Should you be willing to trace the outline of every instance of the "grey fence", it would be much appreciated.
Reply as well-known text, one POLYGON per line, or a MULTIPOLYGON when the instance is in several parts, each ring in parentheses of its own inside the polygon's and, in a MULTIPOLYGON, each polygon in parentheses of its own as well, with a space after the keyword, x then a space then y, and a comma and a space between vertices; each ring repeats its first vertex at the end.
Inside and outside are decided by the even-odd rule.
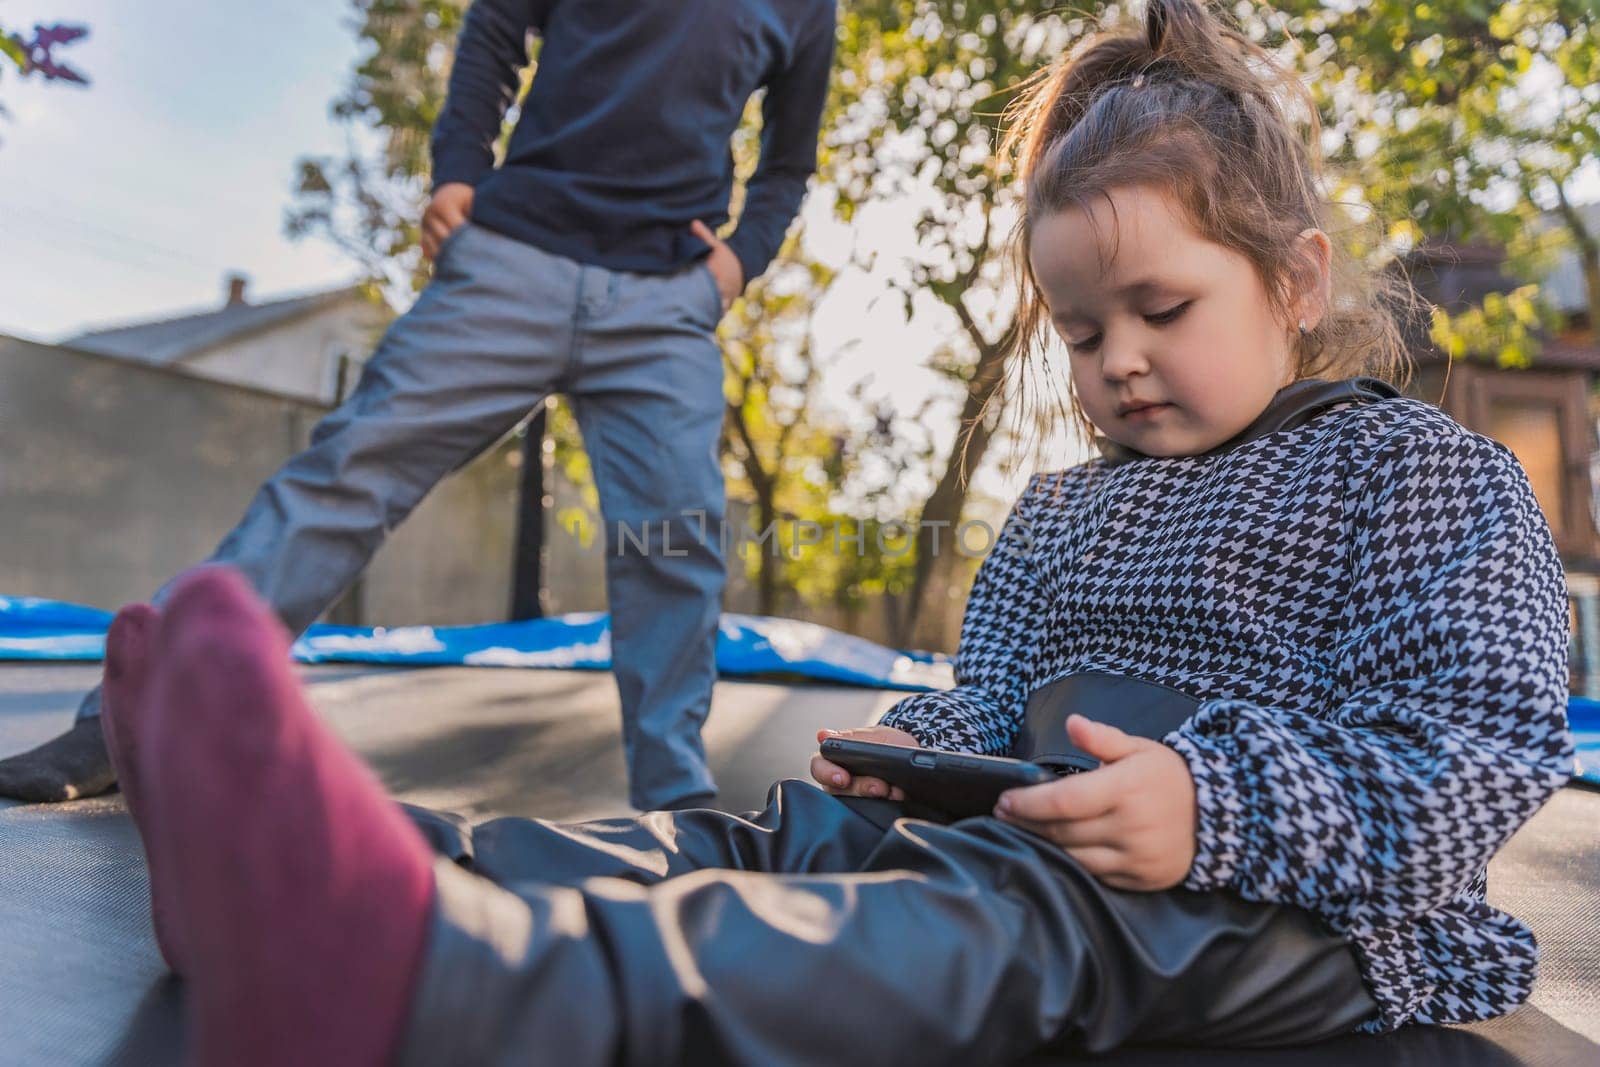
MULTIPOLYGON (((181 372, 0 336, 0 594, 54 598, 110 608, 147 596, 169 576, 206 557, 240 514, 261 481, 304 444, 324 409, 302 401, 198 378, 181 372)), ((443 483, 381 549, 370 570, 337 612, 338 620, 373 625, 477 623, 505 618, 510 594, 517 472, 512 447, 503 443, 443 483)))

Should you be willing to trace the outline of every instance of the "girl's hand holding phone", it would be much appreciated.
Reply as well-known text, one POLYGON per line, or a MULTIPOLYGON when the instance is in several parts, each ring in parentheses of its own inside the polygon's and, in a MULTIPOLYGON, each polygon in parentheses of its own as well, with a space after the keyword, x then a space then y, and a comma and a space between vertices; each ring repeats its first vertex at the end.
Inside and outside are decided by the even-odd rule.
POLYGON ((1146 891, 1164 890, 1180 884, 1187 875, 1196 853, 1196 798, 1193 780, 1183 756, 1157 741, 1134 737, 1114 727, 1073 714, 1066 725, 1073 744, 1102 761, 1098 769, 1064 777, 1054 782, 1008 791, 1002 795, 994 815, 1055 842, 1099 880, 1113 888, 1146 891))
MULTIPOLYGON (((864 776, 858 777, 828 760, 819 753, 812 758, 810 768, 813 778, 831 794, 904 800, 904 791, 878 778, 864 776)), ((887 726, 872 726, 841 730, 819 730, 816 737, 819 744, 828 736, 914 748, 921 747, 916 738, 908 732, 887 726)))

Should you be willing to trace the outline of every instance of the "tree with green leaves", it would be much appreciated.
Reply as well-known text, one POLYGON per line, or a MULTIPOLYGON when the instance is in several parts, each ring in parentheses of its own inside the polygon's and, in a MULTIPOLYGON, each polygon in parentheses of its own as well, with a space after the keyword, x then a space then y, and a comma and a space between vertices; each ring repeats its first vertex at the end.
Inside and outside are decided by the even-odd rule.
MULTIPOLYGON (((446 99, 452 49, 469 3, 465 0, 350 0, 358 35, 368 50, 355 69, 346 90, 331 104, 331 114, 347 131, 347 150, 343 157, 305 156, 296 163, 295 200, 284 223, 289 237, 317 236, 328 239, 361 265, 368 278, 399 290, 422 288, 431 271, 420 253, 418 225, 429 195, 430 135, 446 99)), ((508 116, 507 131, 516 117, 508 116)))
MULTIPOLYGON (((908 411, 889 398, 872 399, 869 425, 889 428, 878 435, 848 427, 839 454, 860 459, 865 448, 894 450, 900 483, 927 478, 905 609, 908 643, 937 645, 964 579, 959 556, 931 550, 968 511, 971 479, 1018 417, 1006 388, 1023 370, 1009 365, 1015 302, 1003 253, 1017 210, 1007 162, 995 157, 1007 106, 1027 77, 1066 54, 1106 17, 1139 13, 1139 3, 1047 8, 988 0, 862 0, 841 8, 838 54, 817 179, 847 221, 876 202, 911 199, 920 205, 915 248, 895 282, 908 310, 920 297, 948 315, 947 341, 928 358, 950 389, 933 407, 923 397, 908 411), (941 418, 957 430, 937 452, 925 427, 941 418)), ((1600 291, 1600 248, 1572 203, 1572 186, 1594 151, 1600 93, 1590 0, 1540 0, 1494 5, 1458 0, 1409 5, 1393 0, 1337 6, 1310 0, 1280 0, 1234 9, 1244 30, 1308 78, 1319 104, 1334 199, 1395 223, 1385 231, 1354 225, 1337 236, 1376 268, 1427 238, 1494 241, 1510 249, 1512 271, 1534 278, 1558 245, 1576 246, 1584 260, 1592 304, 1600 291), (1566 221, 1558 228, 1539 225, 1547 208, 1566 221)), ((415 224, 426 195, 427 135, 444 99, 450 50, 467 0, 353 0, 362 36, 374 46, 334 109, 353 129, 348 159, 304 161, 291 232, 325 232, 384 277, 416 284, 426 275, 415 255, 415 224)), ((1451 353, 1484 352, 1511 363, 1531 359, 1548 314, 1527 287, 1439 319, 1434 336, 1451 353)), ((785 416, 755 411, 769 394, 756 387, 740 405, 752 426, 778 432, 785 416)), ((734 311, 727 328, 733 340, 768 312, 759 298, 734 311)), ((734 144, 741 174, 748 173, 758 118, 755 113, 734 144)), ((749 455, 731 422, 730 457, 740 478, 750 478, 749 455)), ((873 495, 859 484, 846 496, 856 506, 873 495)), ((789 440, 824 441, 795 428, 789 440)))
POLYGON ((1321 110, 1328 158, 1343 175, 1342 194, 1369 204, 1390 224, 1387 245, 1399 253, 1426 239, 1488 242, 1507 249, 1507 273, 1531 282, 1453 315, 1436 313, 1434 339, 1451 356, 1481 355, 1511 366, 1528 366, 1537 356, 1542 329, 1554 323, 1534 284, 1564 247, 1576 250, 1584 269, 1591 329, 1600 323, 1600 238, 1574 204, 1575 184, 1600 154, 1600 9, 1590 0, 1525 0, 1493 4, 1470 0, 1434 0, 1418 4, 1379 0, 1361 7, 1281 0, 1254 20, 1257 34, 1290 40, 1300 54, 1321 110))
MULTIPOLYGON (((25 37, 19 32, 8 32, 4 24, 0 24, 0 58, 6 61, 24 77, 38 75, 48 82, 62 82, 84 86, 89 84, 87 77, 60 60, 55 53, 56 48, 68 45, 87 36, 89 31, 86 26, 57 23, 48 26, 35 24, 31 37, 25 37)), ((4 107, 0 105, 0 118, 7 114, 4 107)), ((4 71, 4 64, 0 64, 0 72, 4 71)))
MULTIPOLYGON (((719 332, 727 374, 726 436, 730 470, 736 474, 734 488, 753 502, 756 533, 777 537, 777 542, 757 541, 755 551, 745 553, 756 574, 759 613, 777 614, 786 553, 781 523, 787 517, 791 523, 824 507, 839 472, 826 469, 833 438, 813 417, 820 369, 812 326, 816 307, 838 275, 822 265, 804 260, 800 241, 792 235, 766 275, 754 282, 725 319, 719 332)), ((741 529, 736 547, 748 551, 741 529)))
POLYGON ((913 643, 937 648, 959 579, 961 558, 946 548, 966 509, 971 481, 1000 432, 1015 326, 1008 276, 1001 255, 1015 217, 1015 193, 1007 165, 995 157, 1004 111, 1024 82, 1094 28, 1088 14, 989 0, 868 0, 843 10, 833 118, 828 129, 822 177, 838 190, 838 206, 846 219, 872 200, 916 194, 924 205, 917 227, 918 246, 900 284, 909 314, 916 293, 930 293, 951 318, 950 341, 931 357, 931 365, 953 386, 958 434, 930 471, 933 487, 919 510, 913 582, 907 606, 913 643))
MULTIPOLYGON (((1573 187, 1600 149, 1600 65, 1593 0, 1534 0, 1497 4, 1450 0, 1419 4, 1390 0, 1334 5, 1315 0, 1232 6, 1246 32, 1307 78, 1318 102, 1332 197, 1347 207, 1353 224, 1338 236, 1376 270, 1428 239, 1499 244, 1509 252, 1508 273, 1528 280, 1541 276, 1562 246, 1576 248, 1584 267, 1592 326, 1600 326, 1600 239, 1573 202, 1573 187), (1394 222, 1386 231, 1356 224, 1364 213, 1394 222)), ((953 342, 938 365, 959 389, 961 436, 945 457, 925 505, 912 607, 936 631, 948 560, 927 551, 933 533, 960 519, 969 479, 985 458, 1005 401, 1011 321, 998 254, 1015 207, 1005 162, 992 157, 1005 109, 1019 85, 1034 71, 1068 53, 1101 20, 1139 12, 1140 4, 1094 4, 1064 9, 972 0, 881 0, 852 4, 843 19, 836 115, 830 127, 825 178, 838 188, 845 216, 873 199, 931 189, 919 227, 919 257, 909 268, 905 296, 928 292, 951 312, 953 342)), ((1510 365, 1528 365, 1553 318, 1531 283, 1454 313, 1435 312, 1434 340, 1451 355, 1482 354, 1510 365)))

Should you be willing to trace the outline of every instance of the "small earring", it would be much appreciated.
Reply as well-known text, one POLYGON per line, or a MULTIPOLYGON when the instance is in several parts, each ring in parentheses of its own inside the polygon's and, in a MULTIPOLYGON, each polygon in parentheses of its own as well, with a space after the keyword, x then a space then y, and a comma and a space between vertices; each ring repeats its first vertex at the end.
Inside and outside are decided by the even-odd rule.
POLYGON ((1304 338, 1309 336, 1310 330, 1305 319, 1301 318, 1298 323, 1298 330, 1301 337, 1304 338))

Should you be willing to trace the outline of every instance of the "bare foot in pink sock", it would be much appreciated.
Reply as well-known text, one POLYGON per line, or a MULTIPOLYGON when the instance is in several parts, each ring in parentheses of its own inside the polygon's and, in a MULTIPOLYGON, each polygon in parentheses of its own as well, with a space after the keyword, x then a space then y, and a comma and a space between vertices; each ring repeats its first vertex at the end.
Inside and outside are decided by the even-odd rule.
POLYGON ((420 834, 389 798, 371 771, 330 732, 305 702, 289 661, 287 635, 237 573, 212 566, 181 581, 165 608, 142 787, 148 833, 156 839, 186 953, 193 1062, 241 1067, 289 1064, 386 1064, 396 1051, 421 963, 433 897, 432 858, 420 834))
POLYGON ((150 668, 155 659, 160 619, 155 609, 146 603, 124 607, 114 619, 107 637, 102 708, 102 727, 109 755, 131 817, 143 838, 149 878, 153 924, 160 953, 174 972, 182 973, 182 950, 177 940, 175 925, 168 917, 159 852, 145 829, 146 812, 143 801, 141 753, 148 735, 150 668))

